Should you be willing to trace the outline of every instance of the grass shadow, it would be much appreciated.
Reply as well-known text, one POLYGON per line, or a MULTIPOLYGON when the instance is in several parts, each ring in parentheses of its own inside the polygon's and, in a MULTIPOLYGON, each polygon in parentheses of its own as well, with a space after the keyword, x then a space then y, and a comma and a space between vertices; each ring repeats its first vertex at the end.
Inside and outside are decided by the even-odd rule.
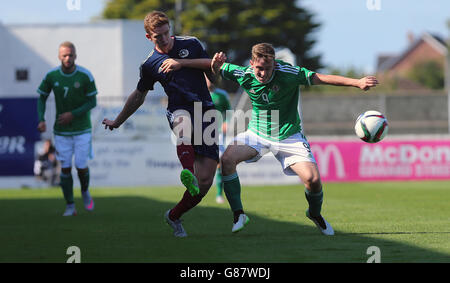
POLYGON ((184 226, 190 236, 182 239, 173 237, 171 229, 163 220, 163 213, 176 203, 140 196, 99 196, 95 198, 96 210, 90 214, 82 208, 80 199, 76 198, 78 213, 77 217, 61 217, 64 207, 61 198, 17 199, 0 199, 0 262, 57 262, 64 263, 71 256, 66 254, 68 247, 77 246, 81 251, 81 262, 133 262, 182 263, 195 262, 238 263, 255 262, 259 263, 322 262, 366 262, 370 256, 366 252, 369 246, 376 246, 381 249, 381 262, 450 262, 450 255, 400 242, 372 237, 381 234, 413 234, 417 236, 424 234, 448 234, 449 232, 430 231, 426 232, 391 232, 387 231, 354 233, 336 230, 336 235, 332 237, 322 236, 314 226, 300 222, 274 220, 248 211, 251 222, 244 230, 236 234, 231 234, 231 213, 226 205, 216 205, 210 193, 205 199, 205 203, 197 207, 183 216, 184 226))

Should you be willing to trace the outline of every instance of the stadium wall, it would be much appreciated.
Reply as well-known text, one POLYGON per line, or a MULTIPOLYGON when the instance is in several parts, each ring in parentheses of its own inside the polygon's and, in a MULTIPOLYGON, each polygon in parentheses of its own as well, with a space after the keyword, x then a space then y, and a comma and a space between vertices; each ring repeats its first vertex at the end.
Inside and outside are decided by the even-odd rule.
POLYGON ((348 95, 344 94, 340 95, 307 94, 302 97, 303 120, 304 130, 307 135, 348 135, 353 134, 354 123, 357 117, 362 113, 368 110, 377 110, 385 114, 389 122, 390 129, 390 133, 395 135, 404 134, 444 134, 449 133, 448 116, 448 96, 442 92, 423 93, 387 94, 379 93, 373 91, 366 93, 348 95))
MULTIPOLYGON (((449 134, 449 107, 448 94, 440 92, 379 93, 373 90, 369 92, 353 93, 336 93, 328 94, 320 93, 302 92, 299 107, 302 114, 302 125, 304 132, 307 136, 340 135, 354 135, 354 122, 360 114, 368 110, 376 110, 382 112, 388 119, 391 134, 399 135, 404 134, 408 135, 413 134, 449 134)), ((252 107, 248 95, 241 95, 236 104, 236 108, 246 111, 252 107)), ((230 130, 237 132, 233 123, 230 130)))

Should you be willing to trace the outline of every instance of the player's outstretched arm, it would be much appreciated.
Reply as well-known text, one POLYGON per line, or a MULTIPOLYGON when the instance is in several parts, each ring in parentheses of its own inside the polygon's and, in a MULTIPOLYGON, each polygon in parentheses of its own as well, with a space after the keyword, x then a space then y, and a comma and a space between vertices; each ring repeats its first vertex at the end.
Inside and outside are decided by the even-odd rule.
POLYGON ((351 86, 359 88, 366 91, 373 87, 374 87, 378 84, 378 80, 373 76, 367 76, 360 79, 356 79, 335 75, 327 75, 323 74, 315 73, 313 77, 313 84, 317 85, 321 84, 325 84, 339 86, 351 86))
POLYGON ((112 131, 113 129, 118 128, 144 103, 146 95, 149 91, 142 92, 136 89, 128 98, 122 110, 119 114, 114 121, 105 118, 102 123, 103 124, 105 125, 105 129, 109 129, 108 128, 112 131))
POLYGON ((177 59, 169 58, 164 61, 161 66, 161 70, 165 73, 171 72, 172 71, 176 71, 182 68, 194 68, 203 70, 210 81, 214 83, 216 82, 216 77, 211 72, 210 66, 212 60, 208 58, 185 59, 177 59))
POLYGON ((185 59, 177 59, 169 58, 164 61, 161 65, 161 70, 165 73, 178 70, 184 67, 185 68, 195 68, 205 70, 209 70, 209 67, 211 63, 211 59, 207 58, 185 59))

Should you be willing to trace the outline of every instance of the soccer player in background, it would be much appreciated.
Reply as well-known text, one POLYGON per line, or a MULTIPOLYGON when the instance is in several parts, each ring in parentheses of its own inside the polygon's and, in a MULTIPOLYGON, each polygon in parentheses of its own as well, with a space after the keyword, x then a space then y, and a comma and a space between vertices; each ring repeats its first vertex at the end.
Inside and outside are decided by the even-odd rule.
POLYGON ((66 209, 63 216, 72 216, 77 215, 73 193, 72 160, 73 156, 81 187, 82 197, 85 209, 91 212, 94 208, 94 202, 89 191, 89 185, 90 175, 87 161, 93 157, 92 150, 92 140, 90 110, 96 106, 96 99, 97 91, 93 75, 87 69, 75 64, 76 57, 76 50, 74 44, 70 42, 63 42, 59 47, 59 58, 61 65, 49 71, 44 78, 37 91, 40 95, 38 101, 37 108, 39 120, 38 128, 39 132, 45 132, 47 128, 45 120, 46 101, 52 90, 55 96, 56 110, 56 119, 53 128, 56 156, 61 165, 60 183, 66 203, 66 209))
MULTIPOLYGON (((219 158, 224 153, 226 145, 226 140, 225 140, 227 128, 226 111, 231 109, 231 107, 228 93, 225 90, 215 87, 215 85, 208 80, 210 79, 206 79, 207 85, 211 95, 211 97, 216 109, 219 111, 222 117, 222 125, 218 125, 219 139, 218 137, 219 145, 219 158)), ((216 173, 216 186, 217 190, 216 195, 216 203, 224 203, 223 192, 223 186, 222 175, 219 163, 216 173)))
POLYGON ((214 55, 211 65, 214 73, 220 73, 223 78, 236 82, 244 89, 249 96, 252 103, 252 118, 246 132, 238 134, 228 146, 221 159, 225 195, 234 214, 232 232, 238 232, 249 222, 249 218, 244 212, 241 199, 241 187, 236 169, 237 164, 243 161, 250 162, 256 162, 265 154, 271 151, 280 163, 286 175, 298 175, 305 185, 305 194, 309 207, 306 211, 306 216, 313 221, 319 230, 326 235, 333 235, 334 231, 330 224, 322 217, 321 212, 323 197, 322 185, 317 165, 307 140, 302 131, 301 122, 298 110, 299 94, 299 86, 325 84, 340 86, 351 86, 366 90, 376 86, 378 82, 376 78, 372 76, 356 79, 339 76, 319 74, 302 67, 294 66, 280 60, 275 60, 275 52, 273 46, 267 43, 260 43, 252 47, 250 66, 244 67, 226 63, 226 55, 221 52, 214 55))
POLYGON ((128 98, 122 110, 114 121, 104 118, 103 125, 111 130, 119 127, 143 104, 148 91, 153 89, 155 83, 160 82, 163 87, 168 98, 167 115, 170 127, 173 131, 177 139, 177 154, 183 168, 179 177, 187 189, 179 202, 165 213, 165 220, 173 228, 175 237, 186 237, 187 233, 181 223, 180 217, 198 204, 208 191, 212 184, 219 158, 217 142, 208 146, 203 138, 204 129, 215 122, 203 122, 203 114, 209 110, 215 109, 208 90, 202 68, 206 70, 206 75, 214 80, 210 66, 211 60, 197 38, 191 37, 171 36, 169 19, 163 12, 154 11, 145 16, 144 25, 147 38, 154 43, 154 48, 140 68, 140 79, 136 88, 128 98), (194 115, 201 115, 202 127, 200 133, 202 135, 200 144, 195 143, 195 131, 193 127, 194 115), (200 104, 200 113, 194 113, 195 103, 200 104), (183 59, 181 63, 175 59, 183 59))

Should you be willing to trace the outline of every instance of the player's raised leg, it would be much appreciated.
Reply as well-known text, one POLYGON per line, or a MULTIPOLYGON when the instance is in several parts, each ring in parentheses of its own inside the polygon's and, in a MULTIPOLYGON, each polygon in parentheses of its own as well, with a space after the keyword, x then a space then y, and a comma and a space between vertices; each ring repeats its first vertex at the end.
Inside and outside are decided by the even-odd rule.
POLYGON ((178 231, 184 230, 181 234, 187 236, 187 235, 184 229, 181 225, 180 218, 183 214, 187 212, 199 204, 202 199, 207 193, 213 182, 217 165, 217 160, 201 155, 197 155, 196 160, 194 164, 195 170, 197 172, 198 184, 200 190, 199 193, 194 196, 192 196, 187 190, 184 194, 181 200, 170 210, 166 214, 166 220, 171 226, 174 230, 174 236, 181 233, 178 231), (178 224, 175 227, 174 224, 178 224))
POLYGON ((173 221, 178 219, 185 213, 197 205, 201 200, 207 193, 212 184, 215 173, 215 169, 217 165, 217 161, 211 158, 201 155, 197 155, 196 160, 194 166, 197 173, 199 187, 200 191, 197 195, 193 196, 188 192, 186 191, 183 196, 180 202, 171 210, 169 214, 169 218, 173 221))
POLYGON ((323 201, 323 192, 320 177, 319 171, 316 163, 312 162, 298 162, 290 166, 290 167, 300 178, 303 182, 305 186, 305 196, 308 202, 309 206, 306 212, 306 216, 313 221, 320 231, 325 235, 334 235, 333 229, 329 223, 322 217, 321 212, 322 205, 323 201))
POLYGON ((233 143, 228 146, 221 159, 222 174, 222 178, 224 185, 224 191, 233 213, 233 225, 232 232, 237 232, 243 229, 244 226, 249 222, 249 218, 245 215, 241 199, 241 187, 238 175, 236 170, 237 164, 243 161, 251 159, 258 155, 258 152, 252 147, 245 145, 233 143))

